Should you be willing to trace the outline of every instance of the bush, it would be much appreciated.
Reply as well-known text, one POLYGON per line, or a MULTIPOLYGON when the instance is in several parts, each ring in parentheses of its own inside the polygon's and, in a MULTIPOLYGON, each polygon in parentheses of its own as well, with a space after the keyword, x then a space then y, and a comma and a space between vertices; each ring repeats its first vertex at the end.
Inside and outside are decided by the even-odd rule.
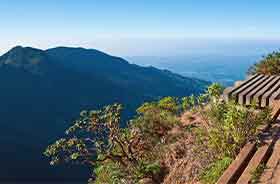
POLYGON ((186 111, 193 108, 195 106, 196 102, 195 96, 193 95, 185 97, 182 98, 182 103, 181 105, 183 110, 186 111))
POLYGON ((213 83, 212 85, 208 86, 204 94, 202 94, 196 97, 193 95, 181 98, 181 109, 184 111, 190 110, 193 111, 198 110, 204 107, 205 104, 206 106, 206 103, 212 100, 218 100, 224 88, 219 84, 217 83, 213 83))
POLYGON ((138 116, 132 120, 131 120, 130 124, 130 128, 133 129, 138 129, 145 137, 149 137, 151 141, 155 144, 160 141, 160 139, 166 135, 170 129, 179 123, 178 118, 177 120, 176 114, 178 113, 179 107, 179 106, 176 99, 171 97, 166 97, 157 102, 145 103, 137 109, 138 116))
POLYGON ((94 169, 94 174, 96 177, 94 181, 92 180, 89 181, 89 183, 102 184, 106 183, 107 184, 117 184, 122 182, 122 178, 124 178, 124 173, 119 165, 116 164, 118 163, 108 162, 106 163, 104 163, 96 167, 96 169, 94 169))
POLYGON ((44 154, 50 158, 50 164, 54 165, 64 162, 69 162, 77 164, 85 164, 91 167, 93 173, 90 183, 135 183, 144 178, 160 183, 164 178, 163 173, 165 172, 164 165, 160 165, 161 161, 161 156, 167 151, 166 147, 173 143, 181 134, 172 134, 170 130, 179 124, 178 115, 182 108, 190 110, 195 109, 203 118, 205 122, 205 127, 201 126, 198 128, 192 125, 185 127, 186 132, 196 132, 198 141, 197 150, 202 150, 199 154, 207 153, 206 156, 210 153, 212 156, 207 163, 213 161, 201 174, 201 179, 206 182, 212 183, 216 180, 231 161, 235 157, 239 150, 248 140, 256 138, 257 128, 260 124, 268 120, 270 110, 258 112, 253 108, 249 108, 233 103, 235 102, 226 103, 218 99, 223 88, 217 84, 213 84, 207 89, 206 93, 201 95, 196 98, 193 96, 182 98, 182 104, 179 104, 177 98, 167 97, 155 102, 145 103, 137 109, 137 114, 135 118, 131 120, 127 128, 120 128, 121 114, 122 106, 118 104, 109 105, 99 110, 91 111, 82 111, 80 116, 66 132, 65 137, 60 139, 48 146, 44 154))
POLYGON ((204 135, 201 137, 209 149, 210 149, 217 153, 215 154, 221 158, 225 156, 233 158, 237 154, 239 150, 247 141, 251 140, 256 139, 257 135, 257 129, 261 124, 266 123, 270 120, 270 111, 267 109, 259 112, 252 108, 248 108, 232 102, 227 103, 223 102, 217 102, 215 103, 210 103, 209 107, 206 111, 208 128, 204 130, 204 135))
POLYGON ((141 163, 137 169, 135 175, 138 179, 140 179, 148 177, 152 177, 159 174, 161 171, 161 167, 159 163, 157 162, 153 163, 141 162, 141 163))
POLYGON ((178 101, 177 98, 171 97, 166 97, 162 99, 158 102, 158 108, 164 111, 165 111, 175 114, 177 113, 179 109, 177 101, 178 101))
POLYGON ((274 51, 266 56, 261 60, 257 63, 248 69, 248 74, 254 74, 259 73, 257 74, 275 75, 279 75, 280 73, 280 52, 278 51, 274 51))
POLYGON ((147 102, 142 105, 136 110, 138 114, 152 113, 161 112, 170 113, 174 115, 178 113, 179 111, 179 106, 178 99, 173 97, 165 97, 159 100, 159 101, 147 103, 147 102))
POLYGON ((218 99, 222 93, 224 89, 225 88, 218 83, 214 83, 208 87, 206 93, 206 95, 210 98, 214 99, 218 99))
POLYGON ((227 102, 220 100, 220 95, 222 91, 222 87, 215 83, 213 85, 209 86, 207 90, 206 95, 208 99, 208 104, 202 109, 200 109, 200 113, 204 118, 207 127, 197 130, 197 134, 200 142, 204 144, 213 152, 220 158, 227 157, 233 158, 238 152, 241 147, 248 141, 256 138, 257 132, 257 128, 263 123, 267 123, 270 119, 270 109, 265 109, 258 111, 254 106, 250 107, 246 107, 238 104, 232 101, 231 102, 227 102))
POLYGON ((202 170, 200 178, 203 183, 215 183, 234 158, 236 157, 240 150, 246 142, 257 139, 258 132, 257 129, 261 124, 266 123, 270 120, 270 109, 257 110, 255 106, 247 107, 238 104, 232 101, 227 103, 219 99, 220 88, 217 85, 208 87, 208 105, 203 108, 199 111, 204 118, 206 126, 195 129, 199 145, 205 148, 204 151, 209 160, 212 160, 212 164, 202 170))

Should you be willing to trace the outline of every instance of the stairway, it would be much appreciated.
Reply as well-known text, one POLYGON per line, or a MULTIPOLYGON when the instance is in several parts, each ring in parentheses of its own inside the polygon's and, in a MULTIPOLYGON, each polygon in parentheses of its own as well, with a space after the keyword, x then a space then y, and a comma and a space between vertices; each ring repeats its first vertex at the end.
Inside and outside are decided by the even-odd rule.
POLYGON ((217 183, 220 184, 247 184, 251 183, 257 173, 257 169, 261 170, 259 174, 257 183, 269 184, 267 183, 276 184, 280 184, 280 125, 280 121, 278 118, 271 126, 266 128, 260 135, 260 142, 248 143, 243 147, 237 157, 220 178, 217 183), (262 171, 260 168, 263 167, 262 171))
POLYGON ((240 151, 238 155, 231 165, 227 169, 220 178, 217 183, 220 184, 247 184, 251 183, 272 184, 280 184, 280 118, 278 118, 280 111, 280 76, 269 76, 257 74, 236 85, 225 89, 223 95, 225 101, 233 100, 243 105, 250 105, 254 101, 260 108, 268 106, 272 109, 272 121, 267 123, 263 128, 262 126, 259 137, 259 141, 247 143, 240 151))

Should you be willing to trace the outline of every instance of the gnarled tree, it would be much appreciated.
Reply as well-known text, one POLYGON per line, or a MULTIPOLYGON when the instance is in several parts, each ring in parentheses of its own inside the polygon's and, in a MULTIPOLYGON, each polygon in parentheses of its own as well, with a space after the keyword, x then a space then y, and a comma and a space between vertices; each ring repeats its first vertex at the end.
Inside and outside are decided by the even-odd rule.
POLYGON ((66 132, 66 138, 63 138, 48 146, 44 154, 51 159, 50 164, 54 165, 63 162, 70 162, 78 164, 86 164, 94 168, 99 164, 108 160, 119 164, 123 167, 132 166, 138 166, 138 161, 134 155, 133 147, 138 143, 136 135, 133 135, 133 132, 125 133, 125 129, 119 128, 121 111, 122 107, 118 104, 116 104, 107 106, 100 110, 96 111, 82 111, 79 119, 74 122, 74 125, 69 128, 66 132))

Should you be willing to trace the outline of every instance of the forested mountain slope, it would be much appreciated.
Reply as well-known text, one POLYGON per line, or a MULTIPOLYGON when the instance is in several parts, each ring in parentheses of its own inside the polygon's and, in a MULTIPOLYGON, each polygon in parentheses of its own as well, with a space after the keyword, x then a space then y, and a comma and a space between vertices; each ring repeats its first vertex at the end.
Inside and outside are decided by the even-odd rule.
POLYGON ((122 58, 114 57, 96 50, 90 49, 61 47, 47 50, 43 50, 19 46, 12 49, 8 52, 0 57, 0 103, 0 114, 1 118, 0 127, 0 143, 1 147, 0 156, 0 178, 12 179, 16 180, 43 179, 74 179, 70 177, 83 177, 87 173, 81 170, 56 168, 51 170, 46 160, 43 159, 42 153, 45 147, 51 142, 60 136, 66 128, 82 109, 95 109, 107 104, 118 102, 125 105, 124 117, 132 116, 137 106, 144 102, 164 96, 184 96, 201 92, 208 83, 200 80, 185 77, 166 71, 150 67, 142 67, 130 64, 122 58), (80 174, 71 175, 72 171, 80 174))

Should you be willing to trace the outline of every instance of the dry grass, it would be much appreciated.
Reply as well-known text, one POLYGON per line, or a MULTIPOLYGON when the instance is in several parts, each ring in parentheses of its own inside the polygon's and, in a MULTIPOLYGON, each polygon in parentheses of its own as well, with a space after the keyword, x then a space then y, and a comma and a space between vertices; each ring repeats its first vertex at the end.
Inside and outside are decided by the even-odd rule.
POLYGON ((162 164, 167 168, 168 172, 164 180, 163 184, 187 184, 185 183, 192 184, 199 184, 199 179, 200 171, 207 165, 208 165, 210 160, 208 156, 199 153, 206 152, 198 149, 204 149, 197 145, 195 134, 192 129, 196 127, 205 127, 203 119, 199 112, 190 112, 188 111, 181 116, 181 124, 170 131, 169 137, 173 136, 174 137, 178 137, 177 141, 167 146, 168 148, 164 155, 162 159, 162 164))

